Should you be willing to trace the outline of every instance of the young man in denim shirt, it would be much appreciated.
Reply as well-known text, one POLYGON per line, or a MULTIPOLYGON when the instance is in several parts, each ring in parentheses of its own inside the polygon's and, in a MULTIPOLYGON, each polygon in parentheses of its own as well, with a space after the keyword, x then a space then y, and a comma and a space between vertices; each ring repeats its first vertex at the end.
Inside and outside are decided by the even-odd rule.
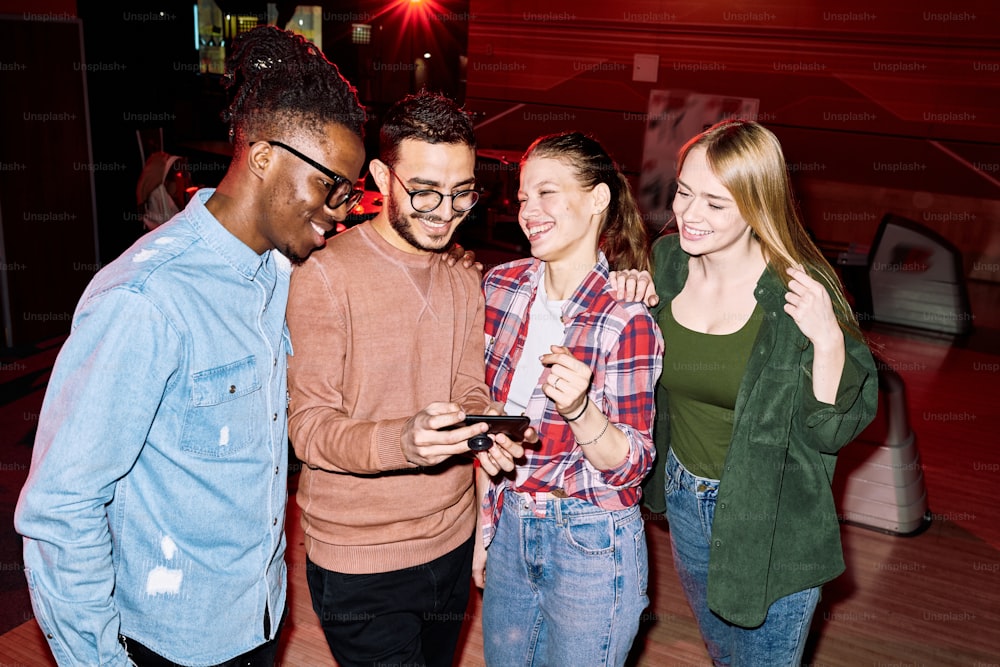
POLYGON ((42 409, 30 473, 16 509, 16 528, 24 537, 24 561, 35 615, 60 665, 272 665, 286 597, 284 520, 287 494, 286 356, 290 351, 284 317, 292 263, 302 263, 359 198, 352 186, 364 164, 363 113, 353 88, 314 46, 294 34, 266 26, 244 34, 233 46, 225 78, 235 97, 227 112, 234 149, 233 162, 216 190, 199 190, 182 213, 149 234, 96 275, 78 304, 70 334, 54 367, 42 409))

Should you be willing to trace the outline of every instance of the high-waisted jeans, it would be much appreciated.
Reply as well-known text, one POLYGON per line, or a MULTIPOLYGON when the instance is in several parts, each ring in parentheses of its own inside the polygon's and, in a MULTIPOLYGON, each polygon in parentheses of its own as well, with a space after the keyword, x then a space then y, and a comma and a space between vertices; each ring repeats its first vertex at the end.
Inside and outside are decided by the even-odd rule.
POLYGON ((669 450, 666 465, 666 514, 669 525, 674 564, 689 604, 696 617, 703 640, 715 665, 733 665, 737 667, 783 667, 800 665, 812 617, 819 599, 820 588, 810 588, 778 599, 769 608, 765 622, 757 628, 746 628, 730 624, 709 610, 707 602, 708 567, 712 526, 719 481, 692 475, 669 450))
POLYGON ((638 506, 616 511, 607 511, 581 499, 553 497, 549 494, 525 494, 505 491, 504 504, 496 534, 488 550, 483 607, 483 631, 486 662, 492 667, 551 666, 577 665, 591 667, 623 665, 637 631, 642 611, 647 606, 648 560, 643 520, 638 506))

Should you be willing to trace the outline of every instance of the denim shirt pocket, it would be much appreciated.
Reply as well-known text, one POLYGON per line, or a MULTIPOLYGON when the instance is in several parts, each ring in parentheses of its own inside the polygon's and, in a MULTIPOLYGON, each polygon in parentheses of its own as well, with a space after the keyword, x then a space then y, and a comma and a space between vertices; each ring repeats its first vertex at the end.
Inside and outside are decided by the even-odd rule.
POLYGON ((223 458, 240 451, 253 440, 255 421, 259 420, 264 411, 261 401, 261 388, 255 357, 252 355, 238 361, 222 366, 194 373, 191 378, 191 398, 185 416, 181 447, 185 451, 204 456, 223 458))

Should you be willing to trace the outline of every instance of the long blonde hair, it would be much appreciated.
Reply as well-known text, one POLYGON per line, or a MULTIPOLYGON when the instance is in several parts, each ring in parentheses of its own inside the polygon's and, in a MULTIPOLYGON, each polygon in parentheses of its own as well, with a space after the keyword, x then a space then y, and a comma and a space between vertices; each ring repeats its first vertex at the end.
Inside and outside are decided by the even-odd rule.
POLYGON ((855 315, 846 298, 836 273, 806 232, 793 197, 787 168, 780 143, 773 133, 758 123, 744 120, 724 120, 712 126, 686 143, 678 152, 678 175, 688 154, 695 148, 705 147, 708 166, 733 197, 742 216, 759 242, 770 268, 787 288, 790 278, 786 269, 799 265, 827 287, 832 299, 835 313, 842 329, 859 340, 863 340, 855 315))

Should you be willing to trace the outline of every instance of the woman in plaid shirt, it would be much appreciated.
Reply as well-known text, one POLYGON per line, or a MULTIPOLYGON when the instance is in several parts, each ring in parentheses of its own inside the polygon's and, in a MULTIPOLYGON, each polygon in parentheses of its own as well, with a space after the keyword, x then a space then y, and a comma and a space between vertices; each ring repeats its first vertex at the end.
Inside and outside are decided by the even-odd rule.
POLYGON ((490 478, 480 470, 482 543, 478 543, 473 569, 477 585, 484 586, 483 629, 486 661, 491 665, 619 665, 624 663, 646 606, 648 569, 639 487, 653 463, 654 388, 662 366, 663 344, 659 329, 644 304, 619 302, 608 281, 609 269, 649 267, 649 240, 627 181, 598 142, 578 132, 539 137, 521 158, 519 224, 530 241, 532 257, 493 268, 485 277, 486 321, 486 381, 505 413, 529 415, 540 439, 512 474, 490 478))

